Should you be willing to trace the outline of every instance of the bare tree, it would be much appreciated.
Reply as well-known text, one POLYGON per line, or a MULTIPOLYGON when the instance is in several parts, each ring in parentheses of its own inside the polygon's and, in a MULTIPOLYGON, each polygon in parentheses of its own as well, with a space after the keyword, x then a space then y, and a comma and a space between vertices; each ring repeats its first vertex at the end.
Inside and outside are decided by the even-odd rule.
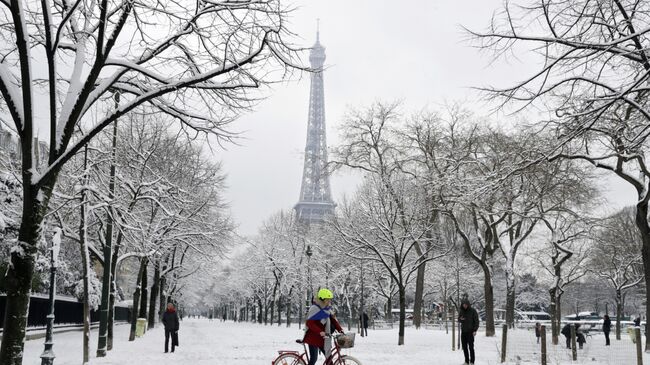
POLYGON ((103 0, 95 2, 60 0, 37 1, 0 1, 1 38, 0 89, 2 105, 9 113, 20 141, 23 189, 23 207, 18 240, 11 256, 11 266, 7 273, 8 296, 2 345, 0 351, 0 364, 21 365, 26 316, 37 243, 40 237, 41 225, 62 166, 105 127, 125 114, 145 103, 181 122, 181 127, 188 131, 213 133, 226 139, 230 136, 225 128, 237 113, 250 107, 255 98, 245 91, 284 77, 293 63, 294 53, 284 40, 289 34, 286 28, 288 11, 278 0, 225 2, 207 1, 185 2, 151 2, 136 0, 103 0), (37 167, 34 150, 36 90, 44 87, 49 103, 46 120, 50 122, 48 163, 37 167), (97 112, 115 90, 122 95, 119 106, 92 124, 87 116, 97 112), (44 80, 38 79, 35 63, 46 67, 47 76, 44 80), (77 126, 87 121, 89 125, 82 134, 75 134, 77 126), (42 47, 43 51, 34 52, 34 47, 42 47))
MULTIPOLYGON (((405 227, 408 223, 407 210, 402 199, 397 192, 397 188, 392 186, 395 176, 405 173, 406 169, 405 162, 408 158, 407 149, 400 145, 399 140, 405 136, 398 132, 401 115, 398 110, 400 103, 382 103, 378 102, 363 110, 351 110, 346 117, 344 124, 341 128, 343 139, 341 144, 337 149, 337 154, 332 164, 338 167, 343 166, 376 175, 398 210, 402 220, 401 225, 405 227)), ((413 247, 421 262, 417 272, 415 287, 414 322, 416 329, 420 327, 422 306, 424 290, 424 279, 426 268, 427 256, 424 252, 431 252, 433 243, 436 239, 435 228, 437 224, 438 211, 434 207, 433 194, 424 194, 426 215, 423 217, 430 228, 425 243, 415 242, 413 247)), ((425 193, 431 190, 424 189, 425 193)))
MULTIPOLYGON (((420 198, 416 188, 406 182, 390 181, 391 191, 387 191, 384 182, 379 181, 380 177, 371 175, 357 193, 354 201, 346 203, 341 209, 333 224, 342 241, 340 251, 362 262, 377 262, 390 274, 397 287, 400 313, 398 345, 404 345, 404 330, 406 302, 406 287, 422 264, 440 257, 427 252, 416 253, 415 249, 416 245, 427 246, 426 234, 429 228, 422 220, 421 204, 418 204, 420 198), (395 204, 393 194, 397 194, 401 201, 400 205, 395 204), (401 207, 407 207, 404 211, 401 207)), ((429 247, 437 247, 436 243, 429 247)))
MULTIPOLYGON (((494 50, 499 57, 525 48, 534 49, 544 62, 531 76, 512 86, 487 90, 504 102, 523 107, 534 104, 552 112, 555 116, 543 126, 555 128, 558 143, 550 147, 546 157, 551 160, 562 158, 583 161, 599 169, 610 172, 632 186, 637 193, 636 216, 635 221, 643 242, 642 251, 645 280, 650 280, 650 226, 648 222, 648 203, 650 199, 650 173, 646 163, 644 150, 650 128, 650 110, 648 106, 648 79, 650 75, 650 61, 646 50, 650 29, 646 26, 650 19, 650 4, 642 1, 537 0, 520 7, 508 2, 504 11, 493 19, 490 27, 484 32, 472 32, 482 47, 494 50)), ((650 306, 646 306, 646 317, 650 319, 650 306)), ((646 338, 646 352, 650 347, 650 338, 646 338)))
POLYGON ((589 262, 591 271, 608 282, 615 291, 616 315, 616 339, 621 340, 621 319, 627 293, 630 289, 639 285, 643 280, 642 258, 638 248, 641 244, 634 220, 634 208, 626 208, 605 220, 603 226, 593 234, 594 245, 589 262))
POLYGON ((549 310, 551 318, 551 325, 552 343, 557 345, 560 332, 560 323, 562 316, 561 302, 563 294, 568 286, 586 275, 587 271, 585 265, 589 252, 584 240, 588 227, 582 219, 572 212, 550 211, 543 214, 541 220, 550 233, 550 238, 546 241, 545 246, 539 251, 539 255, 532 255, 539 260, 541 267, 551 276, 551 282, 549 290, 550 300, 549 310))

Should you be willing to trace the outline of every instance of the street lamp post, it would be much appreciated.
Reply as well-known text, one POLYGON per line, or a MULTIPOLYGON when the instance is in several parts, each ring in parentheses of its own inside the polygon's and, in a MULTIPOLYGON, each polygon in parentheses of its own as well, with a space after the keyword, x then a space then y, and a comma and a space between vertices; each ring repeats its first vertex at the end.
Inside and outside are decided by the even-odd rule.
POLYGON ((50 250, 50 258, 51 262, 50 273, 49 303, 50 307, 50 312, 47 316, 46 336, 44 346, 44 351, 41 356, 42 361, 40 365, 53 365, 55 357, 53 350, 53 328, 55 316, 54 313, 55 306, 56 278, 56 273, 58 262, 58 257, 60 249, 61 233, 61 229, 57 228, 52 239, 50 250))
POLYGON ((313 290, 311 280, 311 270, 310 259, 313 253, 310 245, 307 245, 306 251, 307 259, 308 282, 307 297, 307 306, 308 308, 311 304, 311 295, 313 290))

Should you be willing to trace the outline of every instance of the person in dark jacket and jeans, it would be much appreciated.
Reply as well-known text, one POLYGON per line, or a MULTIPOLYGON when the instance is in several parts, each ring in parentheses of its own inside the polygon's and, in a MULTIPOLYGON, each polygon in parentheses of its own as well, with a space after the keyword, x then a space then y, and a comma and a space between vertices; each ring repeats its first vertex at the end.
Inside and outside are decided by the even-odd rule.
POLYGON ((368 314, 364 311, 360 317, 361 323, 361 336, 367 336, 368 334, 367 329, 368 331, 368 327, 369 319, 368 314))
POLYGON ((606 346, 610 346, 610 340, 609 336, 611 328, 611 321, 608 315, 605 315, 604 318, 603 327, 603 331, 605 336, 606 342, 606 346))
POLYGON ((465 364, 474 364, 475 362, 474 340, 479 327, 479 317, 477 311, 471 307, 469 300, 463 299, 461 303, 461 307, 459 310, 459 315, 458 319, 460 323, 461 333, 461 342, 465 359, 465 364))
POLYGON ((171 348, 171 352, 175 352, 175 347, 178 346, 178 340, 179 320, 174 305, 168 302, 167 309, 162 317, 162 322, 164 326, 165 332, 165 345, 164 352, 167 353, 168 351, 168 345, 170 337, 172 341, 171 348))

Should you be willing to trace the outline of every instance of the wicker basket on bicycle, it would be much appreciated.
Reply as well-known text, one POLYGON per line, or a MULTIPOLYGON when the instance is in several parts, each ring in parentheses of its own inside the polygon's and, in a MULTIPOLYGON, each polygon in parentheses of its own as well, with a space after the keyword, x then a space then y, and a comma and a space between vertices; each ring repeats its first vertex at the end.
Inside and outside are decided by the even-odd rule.
POLYGON ((339 335, 336 339, 337 343, 340 348, 350 348, 354 347, 355 337, 355 333, 344 333, 346 334, 339 335))

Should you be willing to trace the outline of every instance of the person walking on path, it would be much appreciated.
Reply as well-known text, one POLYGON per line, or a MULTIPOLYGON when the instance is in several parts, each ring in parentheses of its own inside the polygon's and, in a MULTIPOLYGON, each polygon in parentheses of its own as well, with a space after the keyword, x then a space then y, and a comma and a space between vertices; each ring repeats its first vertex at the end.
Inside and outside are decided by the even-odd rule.
POLYGON ((333 298, 333 293, 329 290, 324 288, 319 290, 317 296, 308 311, 306 318, 305 328, 306 330, 303 342, 308 345, 309 355, 309 365, 315 365, 317 361, 319 351, 323 353, 326 359, 330 355, 331 343, 329 336, 333 331, 332 327, 343 334, 343 329, 332 313, 331 302, 333 298))
POLYGON ((461 342, 465 360, 465 364, 474 364, 475 362, 474 340, 479 327, 479 317, 477 312, 471 305, 468 299, 463 299, 461 303, 461 307, 459 310, 459 315, 458 319, 460 323, 461 333, 461 342))
POLYGON ((540 342, 541 334, 541 323, 539 322, 537 322, 535 326, 535 333, 537 344, 541 343, 540 342))
POLYGON ((603 331, 605 336, 606 342, 606 346, 610 346, 610 340, 609 336, 611 328, 611 321, 608 315, 605 315, 604 318, 603 327, 603 331))
POLYGON ((369 318, 366 312, 363 312, 361 316, 361 336, 367 336, 368 334, 367 329, 368 331, 368 326, 369 318))
POLYGON ((178 346, 178 339, 179 321, 177 313, 175 308, 172 303, 168 303, 167 308, 165 312, 162 317, 162 322, 164 326, 165 332, 165 343, 164 352, 167 353, 168 351, 168 347, 170 336, 171 338, 171 352, 175 352, 175 347, 178 346))

